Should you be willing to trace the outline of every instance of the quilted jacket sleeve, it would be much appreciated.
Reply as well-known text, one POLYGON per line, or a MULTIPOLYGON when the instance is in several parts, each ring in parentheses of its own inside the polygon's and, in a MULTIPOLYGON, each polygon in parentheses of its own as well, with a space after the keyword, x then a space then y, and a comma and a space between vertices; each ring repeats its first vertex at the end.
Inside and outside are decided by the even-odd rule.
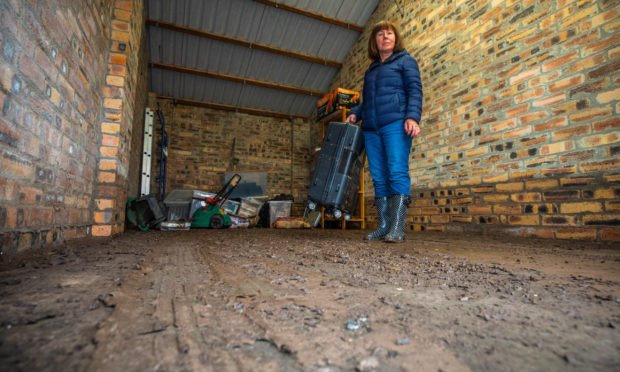
POLYGON ((404 87, 407 95, 407 107, 405 115, 405 118, 412 118, 418 123, 420 123, 422 111, 423 94, 422 85, 418 64, 414 58, 409 56, 410 57, 404 58, 402 71, 404 87))

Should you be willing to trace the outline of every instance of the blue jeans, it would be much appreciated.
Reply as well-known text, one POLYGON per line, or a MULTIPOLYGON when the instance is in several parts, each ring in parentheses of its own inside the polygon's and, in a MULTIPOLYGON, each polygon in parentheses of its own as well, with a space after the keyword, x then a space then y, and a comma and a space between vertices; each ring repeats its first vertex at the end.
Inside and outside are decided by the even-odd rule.
POLYGON ((375 191, 375 197, 387 197, 396 194, 410 195, 410 191, 411 181, 409 173, 409 156, 412 143, 412 138, 405 133, 404 126, 404 120, 397 120, 373 131, 364 131, 365 143, 369 166, 370 173, 372 177, 375 191))

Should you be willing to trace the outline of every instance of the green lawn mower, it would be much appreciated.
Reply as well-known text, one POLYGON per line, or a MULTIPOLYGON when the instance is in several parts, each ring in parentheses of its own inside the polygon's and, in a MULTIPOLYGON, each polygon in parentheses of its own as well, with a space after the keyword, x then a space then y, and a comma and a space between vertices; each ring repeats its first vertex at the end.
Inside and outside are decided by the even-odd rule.
POLYGON ((214 197, 200 198, 198 200, 204 201, 204 205, 196 210, 189 220, 191 221, 191 228, 213 228, 218 229, 230 227, 232 223, 231 219, 221 207, 228 197, 240 182, 241 176, 236 173, 214 197))

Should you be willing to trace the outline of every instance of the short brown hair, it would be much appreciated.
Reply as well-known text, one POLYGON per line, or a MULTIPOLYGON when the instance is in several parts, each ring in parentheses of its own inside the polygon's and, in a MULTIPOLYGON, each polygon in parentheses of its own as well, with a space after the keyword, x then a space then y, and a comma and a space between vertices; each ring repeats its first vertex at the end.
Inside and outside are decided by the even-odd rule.
POLYGON ((380 31, 389 29, 393 31, 395 36, 395 40, 394 53, 404 50, 404 43, 401 36, 399 31, 394 23, 386 20, 382 20, 374 25, 370 37, 368 41, 368 54, 369 58, 376 61, 380 59, 380 57, 376 43, 376 36, 380 31))

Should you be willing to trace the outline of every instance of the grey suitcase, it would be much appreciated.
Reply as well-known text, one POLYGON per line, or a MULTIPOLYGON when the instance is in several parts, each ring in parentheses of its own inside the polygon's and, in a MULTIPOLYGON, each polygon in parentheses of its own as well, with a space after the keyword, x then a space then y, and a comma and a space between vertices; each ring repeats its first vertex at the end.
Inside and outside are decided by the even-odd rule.
POLYGON ((346 217, 354 214, 359 201, 360 177, 364 162, 365 150, 363 134, 360 127, 352 124, 337 122, 330 122, 327 129, 308 192, 308 209, 313 210, 319 205, 324 206, 327 212, 338 218, 342 216, 346 217))

